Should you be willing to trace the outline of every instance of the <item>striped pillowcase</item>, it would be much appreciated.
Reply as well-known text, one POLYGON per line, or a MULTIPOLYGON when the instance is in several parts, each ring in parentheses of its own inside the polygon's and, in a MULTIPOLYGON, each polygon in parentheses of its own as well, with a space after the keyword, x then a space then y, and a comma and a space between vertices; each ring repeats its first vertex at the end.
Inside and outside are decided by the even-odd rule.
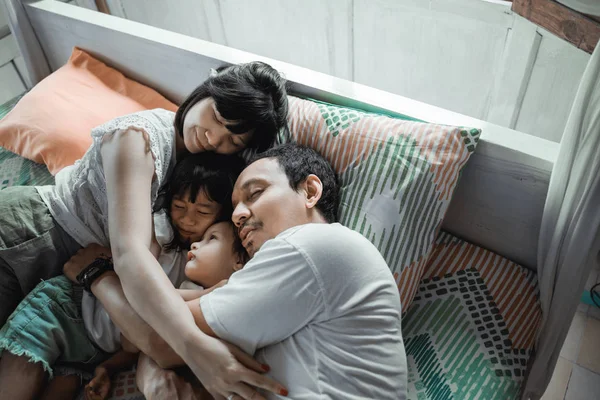
POLYGON ((293 140, 316 150, 332 164, 339 177, 341 198, 338 217, 341 223, 367 237, 379 250, 387 262, 398 284, 404 312, 408 309, 414 296, 461 171, 475 148, 481 134, 478 130, 397 119, 332 105, 290 97, 289 125, 293 140))

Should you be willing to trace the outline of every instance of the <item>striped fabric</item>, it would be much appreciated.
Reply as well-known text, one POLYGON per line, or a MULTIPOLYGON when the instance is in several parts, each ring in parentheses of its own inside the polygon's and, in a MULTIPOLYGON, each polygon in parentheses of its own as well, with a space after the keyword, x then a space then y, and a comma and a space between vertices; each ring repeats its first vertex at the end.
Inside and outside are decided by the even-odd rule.
MULTIPOLYGON (((54 183, 54 178, 43 164, 39 164, 20 156, 1 147, 0 148, 0 190, 11 186, 28 185, 48 185, 54 183)), ((16 104, 24 94, 7 102, 0 106, 0 119, 2 119, 16 104)))
POLYGON ((461 171, 474 150, 480 135, 480 130, 431 124, 410 120, 403 120, 317 102, 290 97, 289 124, 293 139, 318 151, 330 161, 340 178, 341 198, 339 217, 341 223, 361 233, 377 246, 396 277, 404 311, 408 309, 416 291, 433 244, 457 183, 461 171))
POLYGON ((539 293, 535 273, 493 253, 463 241, 442 231, 438 236, 433 251, 426 264, 424 273, 412 306, 403 320, 403 332, 409 367, 409 399, 445 400, 456 399, 508 400, 517 399, 541 319, 541 309, 538 301, 539 293))

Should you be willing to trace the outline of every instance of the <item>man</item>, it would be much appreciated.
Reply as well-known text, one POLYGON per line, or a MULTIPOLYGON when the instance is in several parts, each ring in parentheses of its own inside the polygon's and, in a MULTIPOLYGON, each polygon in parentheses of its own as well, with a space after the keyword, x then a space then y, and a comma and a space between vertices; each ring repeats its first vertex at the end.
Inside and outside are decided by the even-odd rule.
MULTIPOLYGON (((234 209, 233 218, 244 246, 252 258, 241 271, 236 272, 225 286, 201 298, 199 307, 192 309, 196 322, 204 332, 236 345, 271 367, 270 377, 286 385, 291 399, 406 399, 407 376, 406 359, 400 326, 401 308, 397 287, 388 266, 376 248, 361 235, 336 223, 338 192, 335 175, 330 165, 315 151, 289 143, 261 154, 239 175, 232 197, 234 209)), ((230 398, 241 398, 242 393, 232 393, 230 398)), ((279 398, 274 394, 266 393, 266 398, 279 398)))

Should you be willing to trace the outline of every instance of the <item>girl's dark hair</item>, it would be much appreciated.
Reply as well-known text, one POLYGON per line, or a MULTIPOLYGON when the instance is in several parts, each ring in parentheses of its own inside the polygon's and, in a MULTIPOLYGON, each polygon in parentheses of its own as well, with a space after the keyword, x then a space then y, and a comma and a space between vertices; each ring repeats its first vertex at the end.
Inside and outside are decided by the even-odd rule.
POLYGON ((165 247, 170 250, 187 250, 191 244, 181 238, 171 219, 171 205, 174 197, 182 197, 187 194, 190 202, 195 202, 198 194, 203 191, 210 200, 219 203, 222 207, 217 220, 222 221, 231 220, 232 210, 231 198, 234 185, 239 175, 245 167, 244 159, 236 155, 225 155, 209 152, 203 152, 189 155, 176 164, 168 182, 162 189, 160 195, 160 207, 165 209, 174 231, 174 239, 165 247))
POLYGON ((211 76, 193 91, 180 106, 176 114, 174 123, 177 134, 183 137, 183 125, 185 117, 190 108, 205 98, 212 97, 219 113, 227 120, 237 122, 226 126, 233 134, 242 134, 250 131, 254 133, 247 147, 258 152, 264 151, 275 144, 280 131, 289 136, 289 131, 287 125, 288 103, 286 87, 286 81, 276 70, 266 63, 256 61, 244 64, 228 66, 223 66, 217 69, 217 73, 211 76))

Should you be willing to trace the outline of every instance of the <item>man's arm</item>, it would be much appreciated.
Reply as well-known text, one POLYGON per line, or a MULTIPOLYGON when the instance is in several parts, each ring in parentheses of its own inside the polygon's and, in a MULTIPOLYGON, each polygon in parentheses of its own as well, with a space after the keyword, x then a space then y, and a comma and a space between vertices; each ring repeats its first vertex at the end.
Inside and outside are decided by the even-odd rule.
POLYGON ((200 301, 192 301, 188 303, 196 324, 202 331, 220 338, 240 347, 249 354, 254 354, 257 349, 282 341, 315 320, 317 316, 322 317, 326 314, 321 288, 312 264, 305 254, 283 240, 277 238, 267 242, 247 265, 241 270, 232 275, 227 284, 218 290, 202 297, 200 301))
POLYGON ((200 299, 194 299, 186 302, 194 318, 196 325, 205 333, 210 336, 214 337, 218 337, 206 321, 204 317, 200 303, 200 299))
POLYGON ((201 297, 210 293, 214 290, 225 285, 227 282, 227 280, 223 280, 212 287, 205 289, 177 289, 178 293, 182 296, 183 300, 187 302, 197 299, 201 298, 201 297))

